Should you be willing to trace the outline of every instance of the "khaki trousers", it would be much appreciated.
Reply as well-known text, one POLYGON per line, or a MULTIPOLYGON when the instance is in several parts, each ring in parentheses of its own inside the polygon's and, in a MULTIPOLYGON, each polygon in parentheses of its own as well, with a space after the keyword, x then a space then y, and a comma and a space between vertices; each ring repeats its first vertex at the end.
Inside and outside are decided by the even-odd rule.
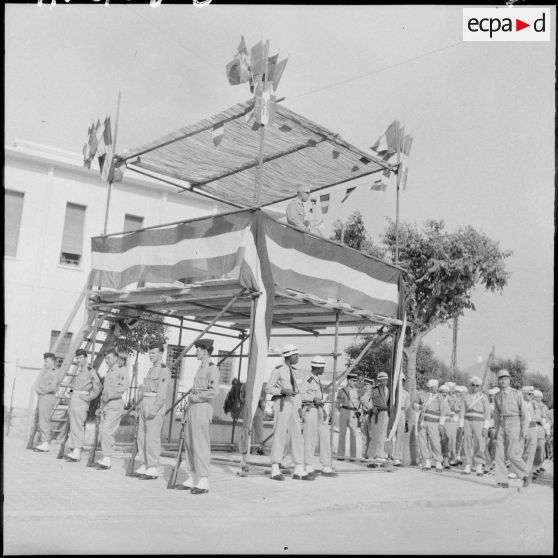
POLYGON ((467 465, 485 465, 485 439, 482 437, 483 421, 474 421, 465 419, 464 424, 464 463, 467 465))
POLYGON ((367 457, 372 458, 387 458, 387 454, 385 450, 385 444, 387 436, 387 429, 389 416, 387 411, 379 411, 376 415, 371 417, 370 424, 371 433, 370 434, 371 439, 367 457))
POLYGON ((69 446, 73 449, 81 450, 83 448, 85 432, 85 424, 90 403, 89 400, 84 400, 83 397, 88 397, 74 392, 71 397, 69 408, 69 420, 70 424, 69 437, 69 446))
POLYGON ((443 456, 447 458, 451 461, 456 460, 456 452, 457 430, 457 422, 449 421, 445 423, 446 434, 444 437, 444 441, 442 450, 443 456))
POLYGON ((421 456, 423 460, 430 459, 442 463, 441 445, 439 429, 439 422, 434 422, 424 421, 419 431, 419 443, 421 456))
POLYGON ((537 436, 538 434, 536 426, 528 428, 525 436, 523 456, 522 456, 526 466, 528 472, 531 473, 533 469, 534 460, 537 447, 537 436))
POLYGON ((537 428, 538 433, 537 440, 537 448, 535 453, 534 464, 535 467, 538 467, 542 465, 545 459, 546 445, 546 433, 542 425, 538 425, 537 428))
POLYGON ((371 440, 370 417, 368 413, 364 413, 361 417, 361 422, 360 426, 362 441, 362 457, 366 458, 371 440))
POLYGON ((119 426, 122 415, 124 411, 124 402, 121 397, 117 399, 111 400, 103 405, 100 426, 100 438, 103 457, 109 457, 114 454, 115 434, 119 426))
POLYGON ((185 433, 185 441, 187 458, 190 474, 202 477, 208 477, 210 472, 210 456, 211 452, 210 433, 210 425, 213 414, 213 408, 211 403, 205 402, 201 403, 194 403, 187 406, 187 413, 185 433))
POLYGON ((51 419, 52 412, 55 406, 56 398, 55 394, 46 394, 42 395, 38 395, 38 430, 40 434, 41 442, 50 442, 51 438, 51 430, 52 426, 51 419))
POLYGON ((397 427, 395 444, 394 442, 393 447, 393 459, 401 461, 403 458, 403 445, 405 430, 405 426, 406 418, 405 413, 402 409, 399 419, 397 427))
POLYGON ((350 458, 356 458, 356 438, 358 423, 355 412, 348 409, 341 408, 339 411, 339 426, 338 449, 337 454, 340 458, 345 456, 346 432, 348 427, 350 431, 350 458))
POLYGON ((304 464, 311 467, 314 459, 317 444, 319 443, 319 460, 322 466, 331 466, 331 455, 330 434, 327 422, 322 416, 322 409, 312 407, 305 411, 303 431, 304 449, 304 464))
POLYGON ((161 432, 163 424, 164 414, 164 409, 159 410, 154 418, 150 419, 145 418, 152 409, 155 401, 155 397, 144 397, 141 404, 141 408, 139 416, 137 444, 138 444, 138 458, 147 468, 158 467, 160 458, 161 446, 161 432))
POLYGON ((497 441, 495 460, 496 483, 508 483, 508 473, 506 465, 506 455, 510 461, 510 469, 516 474, 519 479, 523 479, 528 473, 525 463, 522 458, 523 441, 520 437, 520 422, 519 418, 503 418, 500 424, 496 439, 497 441))
POLYGON ((304 443, 301 430, 301 420, 298 412, 298 408, 290 397, 283 397, 283 410, 281 410, 281 399, 276 399, 273 406, 274 414, 274 427, 270 457, 271 463, 281 463, 283 459, 286 445, 289 441, 294 465, 303 465, 304 443))

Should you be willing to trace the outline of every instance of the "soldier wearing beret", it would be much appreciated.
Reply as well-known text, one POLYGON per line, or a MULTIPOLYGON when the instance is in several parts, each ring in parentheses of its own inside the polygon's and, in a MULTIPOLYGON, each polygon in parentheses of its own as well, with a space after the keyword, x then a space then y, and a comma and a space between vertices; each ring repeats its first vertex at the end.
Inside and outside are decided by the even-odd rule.
POLYGON ((290 443, 292 458, 295 465, 293 480, 315 480, 315 475, 306 472, 304 468, 304 442, 301 430, 301 417, 299 413, 301 409, 301 401, 297 383, 295 379, 293 367, 298 361, 299 353, 297 346, 289 344, 283 348, 282 353, 285 362, 277 366, 272 372, 266 387, 266 392, 272 396, 274 415, 274 428, 270 458, 272 466, 271 475, 271 480, 283 481, 285 477, 281 474, 279 466, 283 458, 286 445, 290 443))
POLYGON ((77 374, 74 379, 72 386, 69 408, 69 446, 74 449, 67 455, 67 460, 71 462, 78 462, 81 458, 81 451, 83 446, 85 430, 85 424, 90 404, 100 393, 102 386, 101 382, 97 374, 93 368, 87 365, 87 352, 83 349, 76 350, 77 374))
POLYGON ((138 407, 139 418, 137 444, 138 450, 137 455, 142 465, 131 475, 142 480, 155 480, 158 476, 158 470, 161 448, 161 432, 163 424, 167 391, 170 381, 170 372, 162 360, 164 349, 164 342, 154 342, 149 345, 149 358, 152 364, 139 389, 139 395, 141 402, 138 407))
POLYGON ((526 428, 528 428, 528 418, 526 402, 519 392, 511 387, 509 371, 501 368, 498 373, 498 385, 500 392, 495 396, 494 422, 496 441, 495 470, 497 484, 505 489, 509 487, 506 463, 506 456, 509 460, 512 471, 519 479, 523 479, 523 485, 528 486, 531 480, 530 474, 522 457, 523 445, 523 440, 526 428))
POLYGON ((192 494, 203 494, 209 491, 210 456, 211 452, 210 431, 210 425, 213 415, 213 402, 219 383, 219 369, 210 359, 213 349, 213 339, 200 339, 195 344, 197 358, 200 362, 200 366, 194 378, 192 390, 187 399, 185 441, 187 460, 189 468, 189 475, 185 482, 176 486, 177 490, 190 490, 192 494))
POLYGON ((124 411, 124 404, 123 395, 129 387, 129 379, 127 369, 118 366, 118 354, 115 348, 109 348, 105 354, 105 358, 108 368, 104 381, 101 397, 101 406, 99 411, 101 415, 100 432, 101 447, 103 456, 95 465, 96 469, 101 470, 106 470, 111 468, 111 458, 114 454, 115 438, 115 433, 119 426, 122 415, 124 411))
POLYGON ((322 468, 321 475, 328 477, 334 477, 338 475, 331 469, 331 454, 330 437, 327 414, 324 408, 324 396, 320 378, 325 368, 325 359, 318 355, 311 360, 311 372, 303 378, 300 387, 300 392, 302 401, 303 423, 304 457, 305 469, 307 473, 314 473, 313 464, 316 447, 319 441, 319 457, 322 468))
POLYGON ((44 362, 43 367, 34 385, 34 388, 38 396, 37 408, 38 410, 38 430, 40 434, 41 442, 35 449, 35 451, 46 452, 50 451, 51 429, 51 416, 56 403, 56 394, 58 386, 62 379, 60 370, 55 368, 55 354, 48 352, 43 354, 44 362))
POLYGON ((347 376, 347 385, 338 391, 336 400, 339 413, 339 430, 337 459, 341 460, 345 459, 346 432, 349 427, 350 437, 350 459, 354 461, 356 458, 356 437, 358 425, 358 419, 355 413, 360 409, 360 404, 357 387, 356 389, 357 374, 350 372, 347 376))
POLYGON ((404 435, 409 430, 408 423, 409 414, 411 405, 410 400, 410 395, 408 391, 404 389, 406 380, 406 376, 402 372, 402 387, 399 400, 400 408, 400 412, 395 441, 392 445, 393 448, 392 453, 392 457, 394 461, 394 465, 399 467, 402 465, 403 453, 403 446, 405 438, 404 435))

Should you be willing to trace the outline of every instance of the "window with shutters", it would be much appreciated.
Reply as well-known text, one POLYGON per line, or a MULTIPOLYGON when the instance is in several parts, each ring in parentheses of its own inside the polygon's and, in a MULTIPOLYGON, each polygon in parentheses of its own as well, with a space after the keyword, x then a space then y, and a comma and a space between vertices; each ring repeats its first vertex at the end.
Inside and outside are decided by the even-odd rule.
MULTIPOLYGON (((55 353, 56 357, 55 362, 56 367, 60 367, 63 361, 69 350, 72 341, 73 333, 67 332, 64 337, 60 342, 55 353)), ((59 330, 51 330, 50 352, 52 350, 57 340, 61 333, 59 330)))
POLYGON ((24 194, 16 191, 6 190, 5 193, 5 224, 4 228, 5 232, 5 255, 10 256, 16 256, 19 236, 24 194))
MULTIPOLYGON (((232 358, 225 358, 219 366, 220 375, 219 373, 219 380, 220 384, 231 384, 232 378, 232 358)), ((228 351, 223 350, 219 350, 217 362, 220 362, 222 358, 228 354, 228 351)))
POLYGON ((83 250, 83 240, 85 213, 86 207, 68 202, 66 208, 66 214, 64 226, 62 245, 60 260, 60 264, 80 266, 83 250))
POLYGON ((174 379, 178 372, 179 379, 182 368, 182 359, 178 364, 176 368, 174 368, 174 364, 177 358, 186 346, 182 346, 169 344, 167 347, 167 352, 166 365, 171 371, 171 378, 174 379))
POLYGON ((125 214, 124 223, 124 232, 133 231, 142 228, 143 224, 143 217, 136 216, 129 214, 125 214))

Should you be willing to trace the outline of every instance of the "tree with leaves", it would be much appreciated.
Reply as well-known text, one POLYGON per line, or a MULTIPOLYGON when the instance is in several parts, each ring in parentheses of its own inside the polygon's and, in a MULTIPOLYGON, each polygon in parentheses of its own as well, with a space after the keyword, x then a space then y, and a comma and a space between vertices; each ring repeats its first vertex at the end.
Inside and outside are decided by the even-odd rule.
MULTIPOLYGON (((470 226, 463 227, 454 232, 447 231, 443 220, 427 220, 420 229, 416 224, 401 223, 399 227, 399 265, 404 269, 405 297, 408 326, 406 331, 404 352, 407 362, 407 386, 413 399, 416 393, 417 354, 423 338, 438 326, 464 314, 466 310, 476 310, 472 298, 474 289, 480 286, 492 292, 501 292, 506 285, 510 274, 506 271, 505 261, 513 252, 500 249, 498 243, 470 226)), ((354 213, 344 227, 344 234, 340 236, 337 227, 334 233, 347 244, 377 256, 381 250, 374 246, 365 229, 360 214, 354 213)), ((383 235, 382 242, 385 247, 384 259, 393 263, 395 259, 396 237, 396 224, 388 219, 388 225, 383 235)))
POLYGON ((540 390, 543 394, 543 401, 549 408, 553 408, 553 383, 549 377, 539 372, 529 372, 525 374, 524 380, 526 385, 531 385, 536 389, 540 390))

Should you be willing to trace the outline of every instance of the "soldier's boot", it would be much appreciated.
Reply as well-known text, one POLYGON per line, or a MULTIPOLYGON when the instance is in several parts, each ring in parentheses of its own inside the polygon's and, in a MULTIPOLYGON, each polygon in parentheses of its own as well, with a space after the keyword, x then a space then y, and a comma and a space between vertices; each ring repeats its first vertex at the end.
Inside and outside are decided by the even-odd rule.
POLYGON ((469 475, 471 474, 471 466, 470 464, 466 464, 462 474, 469 475))
POLYGON ((483 475, 483 468, 482 464, 477 464, 476 467, 476 476, 478 476, 482 477, 483 475))
POLYGON ((50 450, 50 442, 46 441, 45 441, 35 448, 37 450, 35 451, 45 452, 49 452, 50 450))

